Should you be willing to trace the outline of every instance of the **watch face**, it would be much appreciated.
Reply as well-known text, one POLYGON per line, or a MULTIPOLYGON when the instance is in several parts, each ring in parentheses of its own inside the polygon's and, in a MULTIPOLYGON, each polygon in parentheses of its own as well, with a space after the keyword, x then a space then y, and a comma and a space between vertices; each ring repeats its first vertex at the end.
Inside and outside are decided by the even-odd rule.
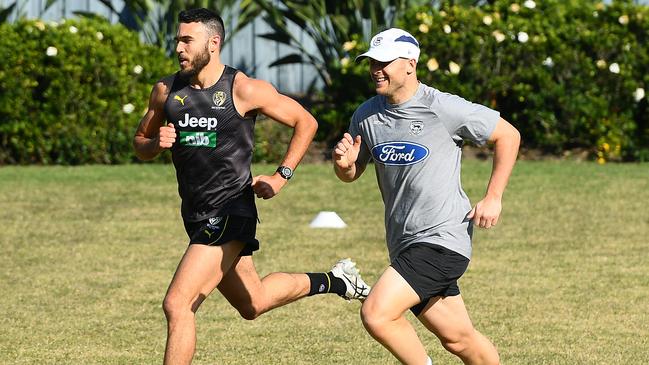
POLYGON ((284 167, 280 167, 279 171, 280 175, 286 179, 290 179, 292 177, 293 173, 292 169, 288 168, 290 167, 282 166, 284 167))

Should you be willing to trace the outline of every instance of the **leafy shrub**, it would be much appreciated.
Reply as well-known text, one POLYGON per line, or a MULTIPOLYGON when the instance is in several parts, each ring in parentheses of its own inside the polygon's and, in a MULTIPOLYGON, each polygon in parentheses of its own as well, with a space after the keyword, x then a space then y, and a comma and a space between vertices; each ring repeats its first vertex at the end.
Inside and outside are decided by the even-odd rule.
POLYGON ((127 31, 124 27, 96 19, 63 20, 60 24, 46 23, 36 20, 24 20, 11 24, 0 24, 0 56, 4 60, 0 66, 0 163, 41 163, 45 164, 120 163, 133 160, 131 141, 135 128, 147 105, 152 85, 161 77, 174 71, 173 62, 158 48, 141 44, 137 34, 127 31))
POLYGON ((257 119, 255 127, 255 142, 253 152, 253 162, 278 163, 282 161, 292 136, 293 129, 287 127, 262 115, 257 119))
MULTIPOLYGON (((524 147, 556 153, 573 148, 586 148, 601 162, 609 160, 649 160, 649 121, 647 98, 644 94, 649 81, 649 7, 628 1, 616 1, 611 5, 589 0, 563 0, 526 1, 496 0, 477 7, 460 7, 444 1, 439 8, 429 6, 411 7, 396 21, 398 26, 411 32, 422 44, 417 76, 421 81, 438 89, 456 94, 498 110, 522 132, 524 147)), ((329 67, 333 81, 323 91, 313 111, 320 123, 318 138, 331 144, 345 131, 355 108, 374 93, 369 81, 367 62, 357 63, 349 60, 367 49, 367 44, 361 41, 359 35, 350 35, 350 41, 346 43, 349 55, 329 67)))
POLYGON ((311 109, 319 123, 318 133, 316 139, 331 145, 338 141, 349 125, 351 117, 357 107, 369 97, 374 94, 374 90, 369 73, 369 62, 355 62, 354 58, 367 49, 367 43, 360 40, 360 36, 354 35, 352 40, 344 43, 343 48, 347 52, 343 58, 337 62, 333 62, 329 67, 328 71, 331 77, 331 83, 324 86, 322 91, 318 93, 317 101, 311 109))
POLYGON ((444 6, 440 9, 425 7, 409 9, 398 25, 412 32, 421 44, 418 76, 422 82, 499 110, 504 118, 513 123, 522 133, 524 146, 541 149, 555 153, 565 149, 578 147, 590 149, 601 163, 609 159, 639 160, 649 158, 649 119, 644 91, 649 83, 649 11, 647 6, 636 5, 629 1, 617 1, 610 5, 588 0, 553 0, 516 2, 497 0, 490 5, 471 7, 444 6))

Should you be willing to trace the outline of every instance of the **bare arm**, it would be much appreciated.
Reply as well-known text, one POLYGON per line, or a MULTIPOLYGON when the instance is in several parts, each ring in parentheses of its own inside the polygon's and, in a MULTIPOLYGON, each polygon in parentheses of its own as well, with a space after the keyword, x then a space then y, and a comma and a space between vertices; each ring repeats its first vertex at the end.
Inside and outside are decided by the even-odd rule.
MULTIPOLYGON (((237 74, 234 87, 234 99, 236 108, 242 115, 255 110, 282 124, 291 127, 294 131, 281 165, 295 169, 303 158, 317 130, 317 123, 314 117, 293 99, 279 93, 270 83, 250 78, 242 74, 237 74)), ((279 191, 287 182, 276 172, 271 176, 256 176, 253 181, 253 186, 258 197, 270 198, 279 192, 279 191)))
POLYGON ((166 81, 159 81, 154 86, 151 93, 149 101, 148 110, 142 118, 137 129, 134 137, 133 144, 136 156, 142 160, 150 160, 156 157, 165 148, 170 148, 175 140, 175 130, 173 130, 173 125, 163 126, 166 119, 164 111, 164 106, 168 93, 169 88, 166 81))
POLYGON ((474 224, 486 229, 497 224, 502 208, 502 197, 515 163, 520 143, 520 134, 517 129, 505 120, 501 118, 489 139, 489 142, 494 143, 494 152, 492 172, 485 196, 472 210, 467 217, 474 220, 474 224))

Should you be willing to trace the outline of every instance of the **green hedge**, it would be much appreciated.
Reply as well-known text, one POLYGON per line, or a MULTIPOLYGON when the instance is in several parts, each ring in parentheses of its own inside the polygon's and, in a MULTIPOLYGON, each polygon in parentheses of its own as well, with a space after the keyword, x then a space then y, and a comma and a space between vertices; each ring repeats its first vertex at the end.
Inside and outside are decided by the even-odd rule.
MULTIPOLYGON (((412 32, 420 41, 422 50, 418 71, 419 78, 427 84, 497 109, 523 133, 523 146, 556 153, 573 148, 586 148, 600 162, 611 160, 649 160, 649 119, 647 97, 643 95, 649 83, 649 9, 628 1, 615 1, 611 6, 589 0, 498 1, 478 8, 443 5, 439 8, 425 7, 408 9, 397 25, 412 32)), ((0 56, 4 58, 0 68, 0 164, 52 163, 63 164, 100 163, 120 163, 134 160, 131 145, 132 134, 146 106, 151 87, 157 79, 176 70, 174 64, 161 50, 141 43, 136 34, 102 20, 80 19, 54 24, 32 20, 0 25, 0 56)), ((373 95, 366 62, 356 64, 352 59, 368 47, 360 35, 351 35, 345 46, 349 56, 330 66, 333 84, 323 90, 312 110, 320 123, 318 139, 334 143, 347 127, 351 115, 360 102, 373 95)), ((268 151, 264 143, 276 132, 260 128, 255 154, 256 161, 267 160, 281 151, 268 151)))
POLYGON ((133 160, 131 140, 138 122, 145 110, 153 83, 161 77, 174 71, 173 62, 158 48, 141 44, 137 35, 118 25, 111 25, 107 21, 95 19, 79 19, 53 23, 32 20, 0 25, 0 57, 4 60, 0 65, 0 164, 54 163, 59 164, 103 163, 121 163, 133 160))
MULTIPOLYGON (((649 119, 647 97, 643 96, 649 84, 649 11, 647 6, 635 5, 630 1, 617 1, 610 5, 588 0, 497 1, 493 4, 477 7, 443 5, 439 8, 423 7, 409 9, 396 24, 411 32, 421 43, 421 54, 418 67, 418 76, 422 82, 437 88, 495 108, 522 132, 523 147, 539 149, 556 154, 568 149, 585 148, 600 162, 611 160, 649 160, 649 119)), ((333 94, 332 102, 339 105, 318 117, 329 125, 336 125, 338 135, 344 131, 341 121, 348 121, 358 100, 371 96, 372 92, 367 93, 367 85, 359 76, 368 72, 367 67, 343 59, 337 67, 344 71, 337 74, 342 79, 329 90, 325 90, 324 99, 333 94), (353 82, 344 82, 350 79, 349 72, 357 77, 353 82)), ((350 42, 349 55, 352 59, 367 48, 366 42, 350 42)))

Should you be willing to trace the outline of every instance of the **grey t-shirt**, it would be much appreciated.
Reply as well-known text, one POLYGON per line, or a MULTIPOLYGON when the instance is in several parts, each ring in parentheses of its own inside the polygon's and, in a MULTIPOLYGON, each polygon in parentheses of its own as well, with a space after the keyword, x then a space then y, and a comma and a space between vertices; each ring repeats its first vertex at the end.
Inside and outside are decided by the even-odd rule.
POLYGON ((373 158, 379 187, 385 206, 385 218, 386 236, 390 259, 394 260, 402 250, 414 243, 431 243, 445 247, 471 259, 471 247, 472 224, 466 217, 472 208, 469 199, 462 189, 460 179, 461 148, 464 138, 483 146, 489 138, 500 118, 498 112, 484 106, 467 101, 460 97, 446 93, 420 83, 417 92, 410 100, 398 105, 390 105, 384 96, 378 95, 364 102, 353 115, 349 130, 351 136, 361 135, 362 145, 357 163, 364 166, 373 158))

